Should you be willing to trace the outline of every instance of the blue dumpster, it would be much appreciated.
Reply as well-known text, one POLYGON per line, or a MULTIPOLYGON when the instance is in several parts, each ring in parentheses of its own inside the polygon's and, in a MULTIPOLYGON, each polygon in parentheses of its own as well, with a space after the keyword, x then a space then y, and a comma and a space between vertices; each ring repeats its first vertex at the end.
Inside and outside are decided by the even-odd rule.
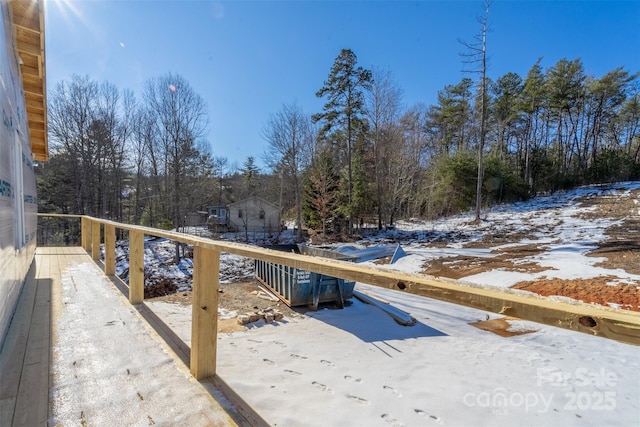
MULTIPOLYGON (((315 311, 320 303, 327 303, 334 302, 340 307, 344 307, 344 301, 352 297, 354 288, 355 282, 328 276, 317 273, 259 260, 255 260, 255 278, 267 287, 285 303, 291 307, 307 305, 315 311)), ((305 245, 281 245, 268 247, 271 249, 339 260, 354 261, 356 257, 324 249, 309 247, 305 245)))

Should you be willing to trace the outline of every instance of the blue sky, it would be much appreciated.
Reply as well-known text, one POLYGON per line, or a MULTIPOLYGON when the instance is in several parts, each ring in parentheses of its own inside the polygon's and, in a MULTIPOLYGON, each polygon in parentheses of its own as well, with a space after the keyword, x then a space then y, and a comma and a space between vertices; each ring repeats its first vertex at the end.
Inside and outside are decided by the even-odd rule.
MULTIPOLYGON (((470 41, 481 30, 476 17, 482 14, 482 1, 239 1, 47 0, 45 13, 47 80, 49 90, 75 73, 101 82, 107 80, 121 89, 132 89, 139 100, 145 80, 170 72, 182 75, 207 104, 209 112, 208 140, 214 155, 227 157, 231 164, 241 165, 250 154, 260 162, 267 144, 261 135, 268 118, 285 104, 296 102, 309 114, 321 112, 323 101, 314 95, 322 86, 336 57, 342 48, 352 49, 363 67, 387 67, 403 91, 406 107, 421 102, 432 104, 436 102, 437 92, 449 84, 457 84, 464 76, 459 39, 470 41)), ((493 1, 489 14, 490 31, 488 35, 489 75, 494 80, 510 71, 524 77, 540 56, 545 69, 563 58, 582 58, 586 73, 599 77, 621 65, 631 72, 640 72, 640 1, 493 1)))

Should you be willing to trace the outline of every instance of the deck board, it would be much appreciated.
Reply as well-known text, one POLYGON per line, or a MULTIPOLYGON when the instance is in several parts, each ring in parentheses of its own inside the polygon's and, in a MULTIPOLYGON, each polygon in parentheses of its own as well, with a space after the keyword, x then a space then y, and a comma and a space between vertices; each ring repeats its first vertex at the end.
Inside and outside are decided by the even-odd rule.
POLYGON ((62 309, 60 270, 76 257, 86 255, 82 248, 38 248, 24 285, 0 355, 0 370, 2 377, 0 384, 0 426, 46 425, 49 414, 49 388, 52 380, 51 376, 52 348, 54 329, 52 325, 60 314, 62 309))
MULTIPOLYGON (((47 425, 48 421, 54 415, 52 411, 54 395, 49 391, 56 383, 57 370, 53 368, 56 361, 53 351, 57 343, 57 325, 64 308, 62 288, 62 274, 75 266, 92 260, 81 247, 38 247, 26 279, 0 355, 0 427, 47 425)), ((189 366, 190 348, 144 304, 134 306, 141 316, 157 331, 159 336, 185 365, 189 366)), ((229 425, 247 425, 246 414, 251 412, 251 408, 245 411, 230 408, 223 410, 227 415, 229 425)), ((127 293, 128 288, 113 277, 112 281, 123 293, 127 293)), ((215 393, 204 387, 208 391, 215 397, 215 393)), ((257 415, 249 419, 260 419, 257 415)), ((76 286, 83 286, 82 280, 76 286)))
POLYGON ((25 284, 17 303, 16 312, 10 324, 0 356, 0 370, 2 378, 0 382, 0 425, 10 427, 13 423, 13 419, 24 363, 29 333, 31 327, 33 308, 36 294, 35 271, 36 266, 32 265, 25 284))
POLYGON ((6 341, 0 356, 0 370, 2 374, 2 414, 0 418, 0 425, 6 426, 17 425, 44 425, 48 417, 48 399, 50 356, 50 312, 49 308, 51 281, 46 279, 38 279, 38 262, 34 262, 31 266, 19 299, 15 315, 10 326, 6 341))

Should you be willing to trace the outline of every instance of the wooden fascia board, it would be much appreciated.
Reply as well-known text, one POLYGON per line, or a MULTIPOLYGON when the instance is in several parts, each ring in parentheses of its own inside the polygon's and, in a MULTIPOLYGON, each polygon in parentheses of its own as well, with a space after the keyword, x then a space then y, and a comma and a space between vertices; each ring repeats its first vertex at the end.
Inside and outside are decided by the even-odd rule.
POLYGON ((20 68, 23 79, 23 86, 31 144, 32 153, 35 160, 44 161, 48 160, 47 116, 46 95, 45 49, 44 30, 44 0, 28 0, 24 1, 12 0, 10 2, 12 13, 12 22, 16 39, 16 50, 21 63, 20 68))

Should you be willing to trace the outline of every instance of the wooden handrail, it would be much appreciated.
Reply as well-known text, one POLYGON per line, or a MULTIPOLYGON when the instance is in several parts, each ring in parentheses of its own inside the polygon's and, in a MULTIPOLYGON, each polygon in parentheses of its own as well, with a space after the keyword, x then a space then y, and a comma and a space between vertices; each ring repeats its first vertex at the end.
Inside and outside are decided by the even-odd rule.
POLYGON ((401 291, 492 312, 585 333, 640 346, 640 313, 595 305, 554 300, 517 290, 490 288, 454 280, 401 272, 348 262, 272 250, 246 244, 214 240, 182 233, 116 222, 82 215, 38 214, 44 216, 82 218, 82 246, 95 259, 99 259, 101 229, 103 225, 105 238, 105 273, 111 275, 115 273, 115 229, 125 230, 130 232, 129 269, 130 302, 135 305, 144 301, 144 256, 143 237, 147 235, 165 238, 194 246, 193 308, 192 325, 191 372, 198 379, 215 375, 216 334, 220 253, 225 252, 305 270, 339 278, 401 291))

